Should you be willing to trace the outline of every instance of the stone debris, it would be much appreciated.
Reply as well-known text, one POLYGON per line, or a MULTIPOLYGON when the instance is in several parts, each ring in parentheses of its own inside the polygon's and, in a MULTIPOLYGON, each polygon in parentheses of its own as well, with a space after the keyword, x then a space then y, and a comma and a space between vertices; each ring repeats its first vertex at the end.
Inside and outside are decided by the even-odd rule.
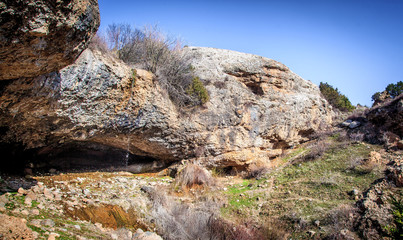
POLYGON ((348 119, 350 120, 347 120, 341 123, 340 126, 352 129, 354 129, 360 126, 361 126, 361 122, 357 121, 355 121, 348 119))
MULTIPOLYGON (((33 186, 29 188, 17 188, 17 196, 23 198, 22 204, 15 203, 15 208, 10 211, 13 214, 29 219, 28 224, 47 232, 46 239, 56 239, 61 236, 55 231, 64 232, 80 232, 84 229, 92 231, 102 239, 108 236, 107 239, 160 239, 157 234, 149 232, 138 234, 134 237, 134 232, 124 228, 120 228, 116 230, 105 227, 100 223, 91 223, 89 219, 82 219, 80 224, 70 224, 64 225, 56 224, 54 218, 43 218, 43 216, 51 215, 57 218, 64 219, 92 206, 96 207, 103 205, 118 206, 126 212, 132 211, 137 208, 141 213, 145 213, 139 209, 145 209, 149 201, 146 195, 140 190, 141 186, 145 186, 150 184, 154 187, 166 187, 173 182, 172 179, 149 178, 125 176, 111 176, 113 177, 94 179, 83 177, 77 177, 67 181, 60 181, 48 179, 45 183, 40 180, 33 186)), ((0 196, 0 212, 7 212, 6 205, 9 201, 11 194, 7 193, 0 196)), ((32 236, 43 236, 43 233, 34 232, 32 236)), ((81 239, 89 239, 85 236, 77 236, 74 238, 81 239)), ((51 178, 57 178, 62 175, 55 175, 51 178)))

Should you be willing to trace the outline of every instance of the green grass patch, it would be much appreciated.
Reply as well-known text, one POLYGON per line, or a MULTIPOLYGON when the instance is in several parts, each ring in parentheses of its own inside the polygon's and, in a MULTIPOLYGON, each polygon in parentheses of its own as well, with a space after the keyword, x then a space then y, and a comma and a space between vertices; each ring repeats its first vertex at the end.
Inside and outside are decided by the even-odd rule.
MULTIPOLYGON (((307 162, 303 162, 287 166, 282 169, 269 173, 264 179, 258 180, 252 179, 237 185, 232 186, 228 190, 224 192, 228 197, 228 204, 220 211, 227 217, 247 216, 249 212, 254 213, 252 210, 256 210, 260 211, 259 216, 262 222, 269 216, 284 219, 292 212, 298 214, 302 218, 308 221, 312 221, 320 219, 324 216, 331 210, 343 204, 351 205, 356 201, 349 194, 354 188, 362 192, 369 188, 373 182, 383 176, 382 170, 378 167, 368 170, 361 171, 360 166, 351 170, 353 160, 357 158, 364 159, 368 158, 371 151, 380 150, 379 146, 360 143, 358 144, 351 144, 339 143, 329 138, 330 146, 321 157, 307 162), (256 187, 268 179, 273 179, 273 188, 269 189, 260 188, 256 187)), ((307 151, 304 146, 283 158, 288 161, 307 151)))
POLYGON ((46 231, 41 228, 34 226, 30 224, 27 224, 28 227, 34 231, 40 234, 40 235, 44 235, 46 231))

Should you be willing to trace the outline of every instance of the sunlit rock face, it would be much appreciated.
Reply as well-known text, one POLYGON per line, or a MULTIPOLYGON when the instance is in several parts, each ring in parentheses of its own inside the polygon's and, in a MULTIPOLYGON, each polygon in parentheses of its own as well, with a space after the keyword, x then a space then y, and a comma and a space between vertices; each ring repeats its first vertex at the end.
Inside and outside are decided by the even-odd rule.
POLYGON ((259 161, 270 163, 271 159, 281 154, 282 150, 305 140, 308 134, 316 131, 320 126, 331 122, 332 110, 320 94, 318 87, 295 74, 282 64, 273 60, 253 55, 224 50, 205 48, 185 48, 185 53, 191 56, 196 75, 203 80, 210 95, 210 101, 203 106, 192 109, 178 109, 171 101, 165 90, 160 88, 158 81, 151 73, 138 69, 134 77, 130 67, 110 56, 88 49, 84 51, 75 63, 59 71, 33 78, 23 78, 3 84, 0 100, 1 113, 0 122, 2 143, 18 143, 44 159, 48 156, 65 156, 62 151, 73 151, 71 145, 88 150, 88 152, 101 151, 113 152, 116 148, 116 160, 124 158, 124 151, 129 151, 131 164, 148 162, 144 165, 132 167, 136 171, 145 171, 160 168, 168 163, 179 160, 197 158, 206 165, 224 167, 241 167, 259 161))
POLYGON ((0 80, 14 79, 22 77, 34 77, 51 72, 56 71, 74 62, 79 55, 86 47, 90 39, 96 32, 100 23, 98 4, 97 0, 69 0, 57 1, 41 0, 37 1, 29 0, 0 0, 0 80))

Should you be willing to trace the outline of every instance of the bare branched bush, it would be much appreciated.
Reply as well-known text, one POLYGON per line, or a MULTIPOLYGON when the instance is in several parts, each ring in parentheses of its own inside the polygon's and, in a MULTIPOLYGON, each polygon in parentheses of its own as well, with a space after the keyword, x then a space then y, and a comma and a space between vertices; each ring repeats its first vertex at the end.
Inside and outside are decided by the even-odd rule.
POLYGON ((364 134, 360 132, 355 132, 357 133, 351 133, 350 136, 351 141, 356 142, 361 142, 363 141, 365 136, 364 134))
POLYGON ((153 188, 149 187, 143 187, 142 190, 148 193, 153 206, 152 207, 151 216, 157 228, 157 232, 164 237, 164 239, 180 240, 185 239, 212 239, 209 224, 211 220, 214 216, 214 212, 218 210, 214 208, 214 203, 209 204, 210 209, 204 206, 203 209, 199 208, 191 207, 186 204, 177 202, 163 192, 157 191, 153 188))
POLYGON ((320 139, 316 141, 310 146, 309 147, 310 149, 308 153, 294 160, 293 163, 294 164, 302 162, 306 162, 314 160, 319 158, 322 157, 329 148, 330 144, 327 140, 322 139, 320 139))
MULTIPOLYGON (((295 229, 299 230, 304 230, 306 229, 308 225, 308 221, 300 214, 294 211, 292 211, 283 219, 287 222, 291 223, 294 230, 295 229)), ((274 220, 275 224, 277 222, 281 223, 280 226, 284 226, 285 225, 282 221, 278 220, 274 220)))
POLYGON ((347 131, 343 129, 343 130, 338 132, 336 136, 337 143, 338 142, 346 142, 350 140, 349 135, 348 137, 347 131))
POLYGON ((363 158, 361 157, 355 157, 351 158, 349 162, 349 166, 348 169, 351 170, 355 170, 360 166, 361 166, 363 162, 363 158))
POLYGON ((244 177, 248 179, 254 178, 258 179, 262 177, 269 172, 270 169, 266 166, 259 165, 253 164, 252 165, 251 164, 247 170, 247 175, 244 177))
POLYGON ((105 37, 98 33, 91 39, 91 40, 89 44, 89 48, 94 50, 98 50, 102 52, 102 53, 106 53, 110 51, 109 50, 105 37))
POLYGON ((177 39, 168 37, 161 32, 157 26, 151 26, 145 27, 141 30, 126 24, 111 24, 107 29, 110 48, 116 51, 120 59, 127 63, 132 64, 156 74, 158 81, 163 88, 166 89, 170 97, 179 107, 186 106, 194 106, 204 104, 208 99, 208 93, 201 81, 197 81, 197 85, 201 83, 202 87, 195 88, 195 79, 189 57, 182 51, 182 43, 177 39))
POLYGON ((262 230, 263 239, 272 240, 283 240, 287 239, 288 235, 289 235, 286 229, 286 223, 285 223, 282 221, 275 219, 269 219, 265 224, 262 230))
POLYGON ((184 203, 177 202, 172 198, 164 193, 153 188, 145 186, 141 189, 148 194, 152 204, 151 217, 157 229, 157 231, 164 239, 173 240, 179 240, 210 239, 214 240, 237 239, 241 240, 254 239, 261 239, 255 231, 242 225, 235 224, 221 218, 216 212, 219 212, 218 205, 214 202, 205 202, 196 206, 191 206, 184 203))
POLYGON ((355 221, 358 216, 358 208, 348 205, 342 205, 327 214, 324 224, 330 226, 331 231, 325 239, 357 239, 354 236, 355 221))
POLYGON ((319 182, 319 184, 330 187, 337 186, 339 181, 340 175, 336 173, 330 173, 328 174, 323 175, 325 176, 320 177, 319 182))
POLYGON ((247 227, 243 225, 238 225, 225 220, 224 219, 215 217, 211 219, 209 226, 212 237, 211 239, 222 240, 243 240, 266 239, 263 233, 258 231, 255 229, 247 227))
POLYGON ((202 167, 198 165, 191 163, 189 164, 188 164, 180 171, 175 179, 176 186, 180 186, 184 189, 188 189, 196 187, 209 187, 214 185, 214 180, 209 171, 202 167))

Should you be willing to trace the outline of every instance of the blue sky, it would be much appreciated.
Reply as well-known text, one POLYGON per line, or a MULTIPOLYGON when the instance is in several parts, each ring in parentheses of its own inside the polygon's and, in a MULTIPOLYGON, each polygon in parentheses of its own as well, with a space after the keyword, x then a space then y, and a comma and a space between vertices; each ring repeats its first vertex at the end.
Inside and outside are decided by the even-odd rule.
POLYGON ((370 106, 372 94, 385 88, 387 84, 403 81, 403 0, 329 0, 237 1, 216 0, 160 1, 99 0, 101 16, 101 32, 111 23, 128 23, 140 27, 145 25, 156 24, 169 35, 181 38, 187 45, 220 48, 255 54, 273 59, 283 63, 300 76, 317 84, 327 82, 337 88, 350 99, 353 104, 359 103, 370 106))

